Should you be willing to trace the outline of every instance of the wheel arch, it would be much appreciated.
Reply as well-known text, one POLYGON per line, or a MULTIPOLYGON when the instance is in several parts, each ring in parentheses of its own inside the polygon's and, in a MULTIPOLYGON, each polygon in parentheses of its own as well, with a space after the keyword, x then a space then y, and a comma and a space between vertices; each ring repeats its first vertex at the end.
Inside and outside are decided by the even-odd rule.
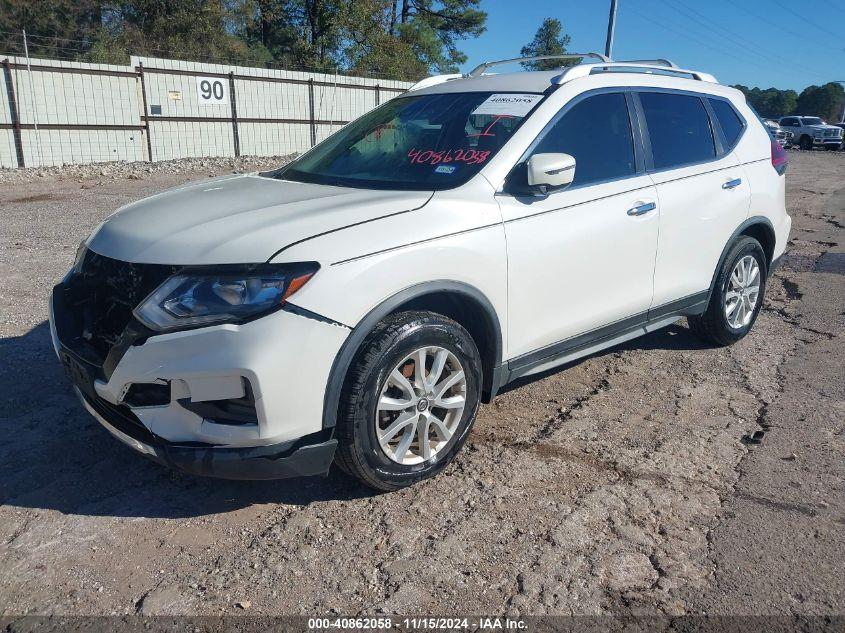
POLYGON ((366 337, 380 321, 391 314, 406 310, 430 310, 451 318, 466 328, 477 345, 482 361, 483 382, 482 387, 482 400, 487 403, 494 397, 497 390, 501 371, 502 347, 502 332, 497 313, 491 302, 480 290, 466 283, 446 280, 420 283, 400 291, 382 302, 361 319, 339 350, 332 365, 324 399, 322 428, 333 428, 336 423, 343 385, 354 358, 366 337))
POLYGON ((737 227, 726 243, 714 270, 708 293, 708 303, 715 287, 717 276, 731 248, 738 238, 742 236, 752 237, 760 243, 766 256, 766 273, 770 270, 776 242, 776 234, 772 222, 764 216, 754 216, 747 219, 737 227))
POLYGON ((745 235, 755 238, 762 245, 766 258, 766 262, 767 270, 771 267, 776 243, 776 235, 775 230, 769 219, 762 217, 754 218, 754 222, 742 228, 736 236, 745 235))

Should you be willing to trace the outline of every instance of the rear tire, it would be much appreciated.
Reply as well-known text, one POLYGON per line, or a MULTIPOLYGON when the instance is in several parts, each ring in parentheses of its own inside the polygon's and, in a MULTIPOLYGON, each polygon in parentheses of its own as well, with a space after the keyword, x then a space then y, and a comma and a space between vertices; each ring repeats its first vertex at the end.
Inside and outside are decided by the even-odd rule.
POLYGON ((707 308, 702 315, 688 317, 690 328, 696 335, 708 342, 718 346, 726 346, 734 344, 748 334, 755 322, 763 303, 767 273, 767 260, 761 245, 756 239, 742 235, 735 243, 728 253, 718 272, 707 308), (744 283, 743 270, 747 271, 748 285, 744 283), (756 283, 757 291, 753 291, 756 283))
POLYGON ((438 474, 452 461, 468 436, 479 407, 482 371, 480 355, 472 338, 460 324, 444 316, 430 312, 412 311, 391 315, 377 325, 364 341, 351 366, 342 391, 337 427, 338 448, 336 458, 339 467, 372 488, 383 491, 397 490, 438 474), (451 380, 453 386, 444 388, 451 380))

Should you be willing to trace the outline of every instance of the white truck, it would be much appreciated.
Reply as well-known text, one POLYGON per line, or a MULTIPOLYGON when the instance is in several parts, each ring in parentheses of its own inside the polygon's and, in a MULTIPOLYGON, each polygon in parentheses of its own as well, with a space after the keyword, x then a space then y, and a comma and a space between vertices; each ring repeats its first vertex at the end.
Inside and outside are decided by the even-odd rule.
POLYGON ((831 151, 839 150, 843 141, 843 129, 826 123, 818 117, 810 116, 788 116, 780 119, 779 123, 782 129, 793 133, 792 143, 797 145, 803 150, 809 150, 815 147, 823 147, 831 151))

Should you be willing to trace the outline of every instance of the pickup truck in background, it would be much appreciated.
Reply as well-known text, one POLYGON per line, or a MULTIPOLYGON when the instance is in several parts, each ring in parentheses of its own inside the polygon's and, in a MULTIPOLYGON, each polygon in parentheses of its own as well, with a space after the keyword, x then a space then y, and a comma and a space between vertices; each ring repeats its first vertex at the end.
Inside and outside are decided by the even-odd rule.
POLYGON ((843 143, 843 129, 833 125, 827 125, 820 117, 808 116, 788 116, 780 119, 779 124, 782 129, 793 134, 792 143, 797 145, 803 150, 809 150, 815 147, 823 147, 831 151, 838 150, 843 143))
MULTIPOLYGON (((845 122, 842 122, 833 124, 834 125, 842 130, 843 130, 843 136, 845 136, 845 122)), ((845 140, 843 140, 843 142, 840 147, 841 151, 845 151, 845 140)))
POLYGON ((782 147, 786 147, 792 144, 791 138, 793 134, 782 129, 777 121, 773 119, 763 119, 763 123, 766 127, 773 139, 782 147))

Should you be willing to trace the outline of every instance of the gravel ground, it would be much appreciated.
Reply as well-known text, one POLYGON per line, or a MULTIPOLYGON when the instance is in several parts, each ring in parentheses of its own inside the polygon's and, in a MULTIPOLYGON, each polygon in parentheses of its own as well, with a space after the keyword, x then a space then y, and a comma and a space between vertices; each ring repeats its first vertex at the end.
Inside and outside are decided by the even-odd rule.
POLYGON ((25 185, 40 180, 76 180, 80 182, 94 178, 101 180, 140 180, 150 178, 159 178, 184 172, 193 174, 197 177, 196 172, 207 172, 211 174, 258 171, 283 164, 298 154, 292 154, 287 156, 275 157, 204 158, 180 159, 152 163, 142 162, 117 162, 98 164, 72 165, 56 167, 14 169, 0 169, 0 184, 20 184, 25 185))
POLYGON ((326 479, 279 482, 230 482, 201 479, 168 471, 135 455, 111 438, 77 403, 52 352, 45 318, 47 290, 63 275, 80 240, 117 206, 189 179, 255 165, 209 164, 172 173, 162 168, 130 180, 124 172, 56 173, 2 185, 0 240, 0 604, 0 614, 401 614, 728 614, 831 615, 845 612, 845 373, 841 356, 845 319, 845 156, 828 153, 791 153, 787 203, 794 222, 788 258, 770 282, 765 307, 751 335, 730 349, 706 349, 681 323, 511 389, 483 409, 463 453, 440 477, 399 493, 376 495, 334 472, 326 479))

